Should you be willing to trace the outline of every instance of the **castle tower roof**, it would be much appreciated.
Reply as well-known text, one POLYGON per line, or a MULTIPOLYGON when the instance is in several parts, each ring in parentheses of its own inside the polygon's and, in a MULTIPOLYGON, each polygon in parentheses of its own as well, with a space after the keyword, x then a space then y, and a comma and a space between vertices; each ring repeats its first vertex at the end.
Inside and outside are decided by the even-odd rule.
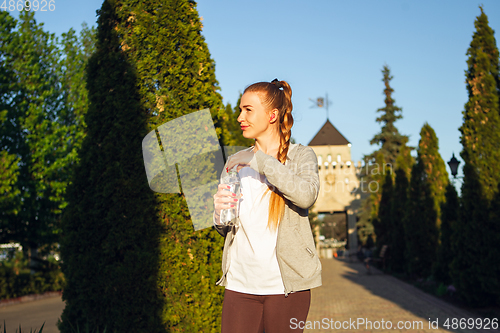
POLYGON ((336 145, 346 145, 350 143, 335 127, 327 118, 326 122, 323 126, 309 143, 308 146, 315 146, 336 145))

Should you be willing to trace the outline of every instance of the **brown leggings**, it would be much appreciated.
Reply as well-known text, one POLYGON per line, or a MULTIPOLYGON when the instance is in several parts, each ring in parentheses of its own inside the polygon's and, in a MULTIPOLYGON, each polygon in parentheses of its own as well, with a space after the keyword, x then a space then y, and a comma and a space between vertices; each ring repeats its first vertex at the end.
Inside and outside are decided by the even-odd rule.
POLYGON ((262 333, 266 333, 303 332, 295 323, 306 321, 310 305, 310 289, 289 294, 286 298, 284 294, 272 295, 256 295, 237 292, 225 289, 222 313, 222 333, 262 333))

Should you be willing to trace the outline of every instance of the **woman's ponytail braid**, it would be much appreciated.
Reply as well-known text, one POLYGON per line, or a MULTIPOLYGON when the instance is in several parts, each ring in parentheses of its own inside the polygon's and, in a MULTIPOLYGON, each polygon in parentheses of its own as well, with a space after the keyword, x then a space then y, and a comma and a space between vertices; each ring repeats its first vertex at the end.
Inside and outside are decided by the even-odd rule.
POLYGON ((282 100, 282 110, 280 110, 280 122, 279 126, 280 134, 280 145, 278 153, 278 159, 281 163, 285 163, 287 154, 289 149, 291 134, 291 129, 294 122, 292 114, 291 114, 293 107, 291 100, 292 91, 290 85, 285 81, 279 81, 282 88, 283 99, 282 100))

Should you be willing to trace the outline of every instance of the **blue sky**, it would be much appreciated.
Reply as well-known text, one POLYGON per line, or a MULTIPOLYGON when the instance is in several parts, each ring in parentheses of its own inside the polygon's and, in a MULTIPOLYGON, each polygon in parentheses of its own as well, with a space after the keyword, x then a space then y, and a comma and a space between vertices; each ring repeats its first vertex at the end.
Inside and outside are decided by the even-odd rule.
MULTIPOLYGON (((352 144, 352 159, 356 161, 377 148, 368 142, 380 129, 380 124, 376 123, 377 109, 384 106, 383 84, 381 71, 384 64, 388 65, 394 78, 391 82, 397 107, 403 107, 403 119, 397 121, 396 126, 402 134, 409 135, 411 146, 417 146, 422 125, 427 121, 434 129, 439 139, 440 153, 445 161, 450 160, 453 151, 458 158, 461 150, 459 128, 462 122, 462 111, 467 98, 465 82, 466 55, 474 30, 474 20, 480 13, 479 5, 483 3, 491 28, 500 32, 500 0, 318 0, 312 1, 258 0, 254 1, 200 0, 197 7, 204 24, 203 34, 216 65, 216 74, 225 103, 235 104, 240 91, 253 82, 271 80, 275 78, 288 81, 292 87, 295 123, 291 135, 300 143, 307 145, 327 119, 325 109, 313 108, 310 100, 328 94, 330 101, 329 119, 352 144)), ((44 22, 45 29, 58 35, 72 27, 78 31, 83 21, 91 25, 96 25, 96 12, 103 2, 99 0, 55 0, 55 11, 36 12, 35 17, 38 22, 44 22)))

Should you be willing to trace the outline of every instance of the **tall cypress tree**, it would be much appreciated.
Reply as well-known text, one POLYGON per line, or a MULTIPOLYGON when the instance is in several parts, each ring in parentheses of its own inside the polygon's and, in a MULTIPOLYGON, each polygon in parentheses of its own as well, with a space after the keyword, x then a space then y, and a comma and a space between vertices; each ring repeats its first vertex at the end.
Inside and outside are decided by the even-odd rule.
MULTIPOLYGON (((493 301, 489 288, 484 288, 483 283, 483 279, 484 273, 482 269, 488 252, 494 244, 486 244, 486 229, 488 229, 488 202, 485 197, 484 192, 477 173, 470 164, 466 163, 463 168, 464 178, 464 182, 462 186, 462 196, 460 199, 460 206, 458 220, 452 234, 453 243, 452 248, 455 255, 452 262, 450 275, 452 276, 452 281, 457 290, 459 297, 471 306, 478 306, 485 305, 493 301)), ((492 268, 491 263, 488 269, 492 268)))
POLYGON ((456 226, 459 208, 459 199, 455 187, 450 183, 447 184, 445 195, 445 200, 441 206, 440 244, 438 248, 437 257, 434 267, 434 275, 437 280, 445 284, 449 284, 453 281, 450 272, 450 266, 455 254, 452 243, 452 239, 453 231, 456 226))
MULTIPOLYGON (((486 242, 489 244, 488 251, 484 260, 485 262, 495 262, 495 258, 500 258, 500 182, 497 191, 491 203, 489 213, 490 213, 489 220, 489 234, 486 235, 486 242)), ((498 278, 500 275, 500 268, 496 265, 490 265, 490 269, 485 271, 484 274, 483 287, 491 294, 492 298, 496 298, 496 304, 500 306, 500 282, 498 278)))
MULTIPOLYGON (((151 130, 171 120, 209 107, 221 147, 225 141, 221 118, 225 111, 215 74, 215 64, 211 57, 202 33, 202 26, 194 0, 131 1, 125 0, 119 2, 120 22, 117 27, 121 40, 122 48, 137 69, 138 89, 142 103, 148 111, 148 120, 151 130)), ((222 309, 223 287, 214 285, 220 276, 223 238, 212 228, 194 231, 184 189, 182 194, 155 194, 158 204, 158 216, 166 229, 160 244, 161 258, 158 282, 166 302, 163 310, 163 320, 172 331, 195 331, 214 332, 220 330, 220 314, 222 309)), ((212 162, 195 156, 190 163, 183 163, 178 172, 201 178, 210 176, 204 170, 211 170, 212 162)), ((213 208, 213 192, 209 199, 199 198, 207 203, 207 210, 213 208)), ((193 150, 201 149, 198 142, 189 142, 193 150)))
POLYGON ((463 148, 461 155, 465 163, 471 165, 478 175, 478 179, 483 188, 486 199, 491 200, 496 190, 500 172, 500 125, 498 83, 499 71, 499 54, 494 35, 494 31, 488 26, 488 19, 481 6, 481 13, 475 21, 476 30, 467 53, 469 57, 467 61, 466 81, 469 98, 463 112, 464 120, 460 129, 463 148))
POLYGON ((416 163, 413 166, 412 171, 405 220, 404 219, 406 248, 405 254, 407 262, 407 271, 410 275, 418 277, 426 277, 430 275, 433 262, 436 254, 438 238, 438 230, 436 224, 436 212, 434 208, 434 201, 430 191, 430 188, 422 159, 419 153, 416 163))
POLYGON ((406 146, 406 145, 402 147, 401 147, 399 156, 397 157, 396 162, 396 169, 400 169, 404 171, 408 180, 411 178, 411 172, 412 168, 415 163, 415 159, 411 154, 411 153, 414 149, 414 147, 406 146))
POLYGON ((394 195, 397 200, 393 200, 391 211, 393 224, 392 224, 390 232, 391 246, 391 255, 388 259, 388 265, 393 271, 401 273, 405 271, 406 259, 405 224, 409 185, 409 180, 411 176, 412 167, 416 161, 411 154, 412 147, 405 146, 400 149, 400 153, 396 159, 395 183, 394 188, 394 195))
POLYGON ((461 156, 464 161, 464 181, 462 187, 461 208, 454 236, 455 247, 459 250, 452 264, 452 272, 453 282, 457 289, 460 296, 471 305, 481 305, 492 303, 494 299, 490 286, 487 282, 491 273, 491 264, 486 261, 493 247, 497 250, 497 245, 491 242, 491 235, 497 228, 498 221, 491 220, 488 210, 491 201, 494 197, 499 179, 500 167, 500 126, 498 83, 499 67, 499 53, 497 48, 493 30, 489 27, 487 17, 481 6, 481 13, 475 20, 475 31, 467 53, 469 57, 467 61, 466 81, 469 98, 463 112, 463 123, 460 128, 462 148, 461 156))
POLYGON ((147 122, 136 87, 135 70, 128 62, 120 47, 120 42, 115 29, 118 18, 116 14, 116 3, 105 0, 99 13, 96 51, 89 59, 86 79, 89 92, 89 108, 85 115, 85 121, 88 130, 79 153, 80 162, 76 167, 71 184, 68 188, 68 206, 63 217, 63 235, 61 243, 61 254, 64 262, 63 269, 67 283, 63 295, 66 305, 61 317, 60 332, 73 332, 75 328, 89 325, 91 329, 112 331, 160 332, 165 331, 161 317, 161 292, 157 285, 159 261, 159 239, 163 228, 155 217, 156 201, 145 180, 142 156, 142 139, 148 132, 147 122))
POLYGON ((438 229, 440 224, 440 208, 445 199, 446 188, 449 183, 449 178, 444 161, 439 154, 439 150, 438 139, 432 127, 426 122, 421 129, 418 150, 423 162, 425 171, 427 175, 427 179, 434 202, 434 208, 437 214, 437 222, 438 229))
MULTIPOLYGON (((78 270, 76 260, 72 262, 72 273, 65 291, 67 307, 64 314, 63 326, 68 327, 69 323, 90 321, 100 327, 106 326, 110 329, 156 332, 168 331, 179 332, 215 332, 219 330, 223 288, 214 285, 220 276, 223 239, 212 227, 195 231, 184 193, 156 193, 149 190, 143 163, 140 159, 142 137, 169 121, 209 107, 221 145, 225 142, 221 118, 225 114, 215 75, 215 66, 201 32, 202 27, 194 1, 184 0, 138 1, 124 0, 106 0, 100 10, 97 51, 89 61, 88 87, 91 104, 86 119, 89 130, 87 143, 82 146, 82 164, 75 178, 73 211, 68 213, 68 240, 80 234, 81 243, 66 242, 66 254, 76 257, 80 247, 85 243, 92 248, 85 261, 93 269, 88 273, 78 270), (91 288, 103 298, 98 307, 95 303, 95 296, 78 295, 78 291, 91 288), (88 185, 78 179, 86 179, 95 188, 89 197, 85 198, 83 189, 88 185), (106 232, 96 240, 90 233, 98 227, 106 232), (84 212, 85 216, 70 221, 70 217, 84 212), (110 189, 117 189, 120 196, 112 197, 110 189), (102 149, 107 149, 107 161, 98 158, 105 153, 102 149), (104 246, 106 251, 104 256, 96 250, 104 246), (99 275, 88 283, 88 274, 99 275), (86 219, 85 228, 80 227, 81 219, 86 219), (92 211, 83 207, 94 207, 92 211)), ((197 155, 196 158, 180 164, 178 172, 204 178, 213 162, 197 155)), ((191 142, 191 150, 201 150, 199 142, 191 142)))
POLYGON ((399 272, 404 272, 405 268, 405 254, 406 248, 404 222, 406 209, 407 206, 409 182, 404 168, 400 165, 394 174, 396 174, 394 190, 394 198, 396 199, 391 202, 391 221, 392 223, 389 234, 390 235, 391 255, 388 261, 388 265, 392 271, 399 272))
POLYGON ((390 234, 392 225, 393 224, 391 210, 392 203, 394 199, 393 188, 392 172, 387 172, 385 176, 384 184, 383 184, 377 219, 374 220, 374 224, 375 232, 377 236, 376 243, 377 249, 377 253, 381 249, 383 245, 390 245, 391 238, 390 234))
POLYGON ((378 217, 379 205, 382 194, 381 188, 383 184, 387 170, 387 166, 384 159, 384 156, 380 151, 375 157, 374 163, 368 164, 368 159, 365 158, 366 167, 363 172, 365 173, 361 178, 361 191, 368 194, 367 198, 362 203, 362 207, 357 224, 359 237, 361 241, 365 243, 370 235, 375 238, 375 243, 377 236, 375 230, 375 225, 379 222, 378 217))

